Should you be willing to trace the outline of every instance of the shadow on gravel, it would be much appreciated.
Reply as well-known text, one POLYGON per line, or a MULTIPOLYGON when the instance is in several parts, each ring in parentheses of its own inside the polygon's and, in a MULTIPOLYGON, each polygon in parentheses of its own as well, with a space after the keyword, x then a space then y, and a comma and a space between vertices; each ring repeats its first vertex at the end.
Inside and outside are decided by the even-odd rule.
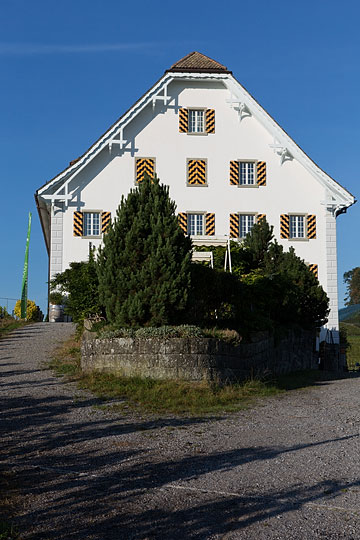
MULTIPOLYGON (((161 452, 154 454, 150 450, 137 448, 135 441, 122 440, 122 436, 134 432, 153 430, 154 436, 162 436, 156 430, 164 426, 181 427, 208 422, 203 418, 176 418, 152 420, 101 419, 62 424, 62 418, 79 409, 99 404, 97 399, 82 399, 77 402, 67 397, 47 397, 42 399, 25 398, 21 399, 0 399, 1 431, 12 435, 11 443, 6 448, 8 462, 21 469, 23 490, 31 496, 39 496, 40 500, 51 500, 51 504, 35 509, 17 519, 21 531, 25 531, 36 523, 36 534, 25 538, 48 539, 111 540, 126 539, 161 539, 207 538, 211 535, 240 531, 252 524, 302 508, 304 504, 336 496, 341 490, 360 485, 360 481, 351 484, 338 481, 324 481, 310 486, 296 485, 280 490, 270 490, 260 493, 250 487, 244 494, 241 485, 232 487, 231 493, 222 493, 218 483, 224 473, 234 471, 234 479, 240 478, 242 465, 263 461, 270 462, 285 454, 339 442, 339 449, 345 442, 358 438, 357 434, 283 448, 271 447, 244 448, 218 453, 211 452, 211 448, 206 449, 206 453, 199 453, 189 439, 189 455, 181 459, 161 459, 161 452), (202 477, 216 472, 211 484, 214 492, 190 488, 201 485, 202 477), (112 436, 112 444, 110 448, 105 440, 112 436)), ((204 481, 209 484, 209 476, 204 481)))

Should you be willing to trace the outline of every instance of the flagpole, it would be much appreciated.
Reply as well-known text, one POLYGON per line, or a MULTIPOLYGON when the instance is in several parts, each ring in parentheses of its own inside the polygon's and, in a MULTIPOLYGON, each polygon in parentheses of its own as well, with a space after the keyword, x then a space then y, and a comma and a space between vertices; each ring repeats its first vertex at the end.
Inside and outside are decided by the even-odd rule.
POLYGON ((29 247, 31 227, 31 220, 33 214, 29 213, 28 224, 27 238, 26 243, 25 256, 23 274, 22 282, 21 299, 21 318, 24 319, 26 318, 27 305, 28 285, 28 269, 29 251, 29 247))

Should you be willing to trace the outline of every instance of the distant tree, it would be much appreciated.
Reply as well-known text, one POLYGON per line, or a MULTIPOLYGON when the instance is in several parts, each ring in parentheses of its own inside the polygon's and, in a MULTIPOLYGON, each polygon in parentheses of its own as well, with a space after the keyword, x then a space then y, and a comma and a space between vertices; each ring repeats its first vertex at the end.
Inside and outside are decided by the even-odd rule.
POLYGON ((344 281, 347 287, 347 296, 345 299, 345 305, 347 306, 356 304, 360 304, 360 267, 356 267, 351 270, 344 273, 344 281))
POLYGON ((175 203, 169 198, 169 188, 159 183, 159 179, 145 176, 137 188, 131 190, 127 198, 122 198, 114 220, 104 238, 104 246, 100 249, 98 259, 98 271, 100 299, 105 307, 107 320, 119 326, 158 326, 177 323, 181 318, 186 306, 190 287, 191 239, 185 236, 179 226, 175 212, 175 203))
MULTIPOLYGON (((36 304, 34 301, 28 299, 27 302, 26 316, 26 320, 29 322, 37 322, 42 321, 43 315, 41 312, 40 308, 36 304)), ((14 310, 15 315, 19 318, 21 318, 21 300, 17 300, 14 310)))

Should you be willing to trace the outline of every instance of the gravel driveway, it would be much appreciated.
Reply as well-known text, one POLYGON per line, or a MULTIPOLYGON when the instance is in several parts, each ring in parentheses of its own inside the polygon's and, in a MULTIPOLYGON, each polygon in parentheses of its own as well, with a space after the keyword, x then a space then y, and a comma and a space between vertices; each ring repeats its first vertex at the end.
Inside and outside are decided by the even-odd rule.
POLYGON ((0 469, 14 471, 22 496, 16 520, 24 539, 75 539, 79 540, 166 539, 360 539, 360 459, 359 436, 360 408, 359 379, 352 378, 323 383, 312 389, 290 392, 284 396, 265 400, 254 409, 216 418, 160 418, 103 411, 91 395, 39 368, 39 363, 47 359, 55 346, 73 332, 73 325, 41 323, 15 331, 9 338, 0 341, 0 372, 1 430, 0 469))

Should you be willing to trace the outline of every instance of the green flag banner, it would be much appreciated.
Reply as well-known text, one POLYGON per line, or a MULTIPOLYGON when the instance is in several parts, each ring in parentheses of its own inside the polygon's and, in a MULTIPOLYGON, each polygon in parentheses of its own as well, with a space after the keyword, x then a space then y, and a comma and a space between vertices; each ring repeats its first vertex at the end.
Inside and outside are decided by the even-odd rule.
POLYGON ((21 318, 24 319, 26 318, 27 303, 28 285, 28 267, 29 251, 29 247, 31 227, 31 220, 33 214, 29 213, 28 226, 27 238, 26 243, 25 256, 23 274, 22 284, 21 297, 21 318))

